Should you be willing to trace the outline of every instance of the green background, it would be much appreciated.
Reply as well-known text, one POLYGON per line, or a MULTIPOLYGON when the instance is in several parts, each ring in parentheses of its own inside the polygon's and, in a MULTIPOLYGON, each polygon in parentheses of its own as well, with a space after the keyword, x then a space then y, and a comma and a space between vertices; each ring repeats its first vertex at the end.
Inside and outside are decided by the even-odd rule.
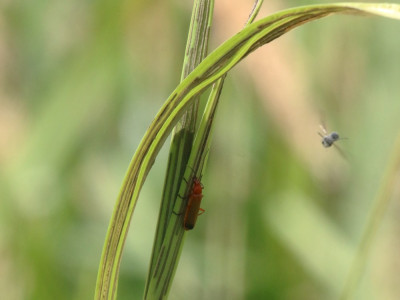
MULTIPOLYGON (((301 27, 257 51, 244 61, 228 75, 215 122, 215 133, 205 174, 202 206, 207 212, 199 217, 195 230, 188 233, 170 297, 176 299, 335 299, 341 291, 385 170, 400 124, 400 22, 377 17, 334 16, 301 27), (317 134, 321 122, 347 139, 338 142, 347 158, 333 148, 324 149, 317 134)), ((0 1, 0 298, 5 299, 92 299, 101 252, 112 209, 129 162, 146 129, 162 104, 179 81, 192 4, 184 0, 164 1, 0 1)), ((139 198, 121 265, 118 299, 141 299, 152 246, 168 152, 165 146, 157 159, 139 198)), ((397 188, 372 248, 356 299, 400 299, 399 275, 400 261, 399 192, 397 188)), ((210 51, 243 27, 252 6, 252 1, 217 1, 210 51)), ((302 1, 267 1, 259 16, 297 5, 318 3, 302 1)))

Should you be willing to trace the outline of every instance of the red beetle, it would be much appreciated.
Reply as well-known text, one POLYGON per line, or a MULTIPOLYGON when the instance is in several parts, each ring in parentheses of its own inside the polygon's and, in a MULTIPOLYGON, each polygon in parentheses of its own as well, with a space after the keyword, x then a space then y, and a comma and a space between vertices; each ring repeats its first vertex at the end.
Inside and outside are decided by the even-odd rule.
POLYGON ((185 230, 189 230, 193 229, 196 223, 197 219, 198 216, 202 214, 205 210, 199 207, 203 196, 202 192, 203 188, 203 186, 200 181, 196 178, 194 178, 193 183, 193 185, 191 193, 189 196, 186 210, 184 218, 184 228, 185 230))

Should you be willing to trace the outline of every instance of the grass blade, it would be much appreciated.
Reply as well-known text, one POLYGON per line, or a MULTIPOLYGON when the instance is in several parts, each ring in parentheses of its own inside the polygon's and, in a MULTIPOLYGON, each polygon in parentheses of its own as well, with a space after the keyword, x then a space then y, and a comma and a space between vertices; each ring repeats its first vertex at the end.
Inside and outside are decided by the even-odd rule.
MULTIPOLYGON (((198 96, 193 99, 193 103, 176 126, 173 133, 164 187, 159 215, 148 274, 145 290, 144 299, 147 298, 149 286, 154 286, 153 282, 153 274, 163 245, 174 206, 183 177, 192 148, 198 111, 198 104, 200 97, 198 96)), ((209 35, 213 13, 214 1, 206 0, 197 0, 194 4, 188 37, 182 74, 182 80, 202 61, 207 54, 209 35)))
MULTIPOLYGON (((167 234, 162 244, 157 261, 157 267, 151 277, 149 299, 162 299, 167 297, 177 268, 181 251, 182 251, 185 232, 182 225, 184 221, 183 214, 178 215, 170 213, 169 221, 166 225, 167 229, 167 234)), ((198 130, 196 136, 185 173, 185 180, 181 180, 180 184, 179 195, 188 195, 194 178, 202 178, 204 168, 207 158, 209 152, 212 134, 211 135, 213 122, 226 75, 226 74, 216 82, 213 86, 198 130)), ((176 193, 174 201, 174 211, 183 212, 187 204, 187 197, 178 197, 176 193)), ((255 18, 258 13, 263 1, 256 1, 247 23, 250 24, 255 18)))

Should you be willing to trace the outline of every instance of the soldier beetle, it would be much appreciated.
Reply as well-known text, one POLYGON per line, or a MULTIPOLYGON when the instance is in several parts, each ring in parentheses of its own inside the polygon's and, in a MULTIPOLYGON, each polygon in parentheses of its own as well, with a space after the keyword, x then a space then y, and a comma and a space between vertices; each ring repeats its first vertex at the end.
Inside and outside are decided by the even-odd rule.
POLYGON ((184 229, 187 230, 192 230, 194 227, 196 223, 197 219, 197 217, 205 212, 205 210, 199 207, 203 196, 202 192, 203 188, 203 186, 198 178, 194 178, 193 183, 193 185, 191 193, 188 198, 188 201, 184 218, 184 229))

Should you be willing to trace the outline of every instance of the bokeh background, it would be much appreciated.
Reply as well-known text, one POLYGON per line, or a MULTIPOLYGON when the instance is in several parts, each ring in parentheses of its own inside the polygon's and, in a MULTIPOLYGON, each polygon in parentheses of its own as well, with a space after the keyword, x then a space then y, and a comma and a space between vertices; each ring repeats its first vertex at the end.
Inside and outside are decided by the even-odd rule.
MULTIPOLYGON (((227 78, 215 124, 215 133, 207 169, 203 179, 204 189, 203 207, 207 212, 199 218, 195 229, 187 234, 182 256, 169 299, 336 299, 343 286, 388 162, 400 123, 400 22, 377 17, 333 16, 301 27, 256 51, 233 70, 227 78), (338 142, 346 155, 346 160, 334 148, 324 149, 317 133, 320 123, 348 138, 338 142)), ((191 10, 191 1, 178 0, 162 1, 60 1, 24 1, 2 0, 0 24, 0 299, 92 299, 101 252, 113 206, 129 162, 146 129, 162 104, 179 81, 191 10)), ((168 140, 143 187, 134 215, 121 266, 118 299, 141 299, 152 247, 168 152, 168 140)), ((400 218, 399 192, 397 188, 371 249, 356 299, 400 299, 400 218)), ((242 28, 254 3, 249 0, 217 0, 210 51, 242 28)), ((265 1, 260 17, 291 6, 328 2, 328 1, 265 1)))

